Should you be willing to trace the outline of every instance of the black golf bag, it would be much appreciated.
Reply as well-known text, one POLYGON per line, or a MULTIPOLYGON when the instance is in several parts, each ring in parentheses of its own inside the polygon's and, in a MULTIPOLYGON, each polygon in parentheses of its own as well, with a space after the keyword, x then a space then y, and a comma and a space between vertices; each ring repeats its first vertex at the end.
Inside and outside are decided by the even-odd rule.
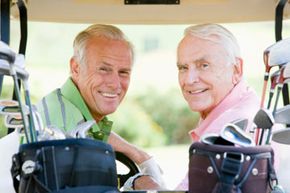
POLYGON ((67 139, 65 140, 58 140, 44 141, 21 145, 18 153, 13 156, 13 162, 11 170, 14 185, 16 192, 21 193, 87 193, 118 192, 117 174, 116 169, 115 155, 110 145, 99 141, 87 139, 67 139))
POLYGON ((269 146, 238 147, 226 145, 210 145, 200 142, 196 142, 191 145, 189 152, 190 156, 189 171, 189 193, 268 193, 272 191, 274 185, 277 185, 277 177, 273 166, 274 158, 274 154, 273 149, 269 146))

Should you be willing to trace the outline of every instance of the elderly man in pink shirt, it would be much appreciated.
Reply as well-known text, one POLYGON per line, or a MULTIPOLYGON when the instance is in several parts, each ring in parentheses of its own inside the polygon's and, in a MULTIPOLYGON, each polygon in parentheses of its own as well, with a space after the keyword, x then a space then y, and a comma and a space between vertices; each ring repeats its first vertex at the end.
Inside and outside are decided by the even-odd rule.
MULTIPOLYGON (((252 121, 259 108, 259 99, 255 92, 247 85, 243 79, 243 61, 240 54, 240 49, 236 40, 232 33, 220 25, 216 24, 205 24, 188 27, 185 31, 184 36, 178 46, 177 55, 177 65, 179 73, 179 83, 184 97, 192 111, 199 112, 200 116, 200 120, 198 126, 189 133, 193 141, 198 141, 203 134, 208 133, 219 133, 225 124, 240 119, 249 119, 248 130, 252 125, 252 121)), ((176 189, 181 190, 188 190, 188 174, 176 189)))

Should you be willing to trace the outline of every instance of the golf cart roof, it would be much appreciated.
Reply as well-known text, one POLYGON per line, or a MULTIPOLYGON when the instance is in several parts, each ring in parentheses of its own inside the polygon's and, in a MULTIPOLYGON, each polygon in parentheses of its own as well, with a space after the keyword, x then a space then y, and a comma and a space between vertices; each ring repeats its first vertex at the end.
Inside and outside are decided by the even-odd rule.
MULTIPOLYGON (((28 12, 28 19, 32 21, 64 22, 71 23, 103 23, 126 24, 177 24, 200 23, 209 23, 245 22, 256 21, 273 21, 275 18, 275 10, 278 0, 146 0, 62 0, 26 0, 28 12)), ((284 17, 290 18, 290 7, 288 2, 284 10, 284 17)), ((17 8, 14 4, 15 11, 12 11, 12 15, 17 18, 17 8)))

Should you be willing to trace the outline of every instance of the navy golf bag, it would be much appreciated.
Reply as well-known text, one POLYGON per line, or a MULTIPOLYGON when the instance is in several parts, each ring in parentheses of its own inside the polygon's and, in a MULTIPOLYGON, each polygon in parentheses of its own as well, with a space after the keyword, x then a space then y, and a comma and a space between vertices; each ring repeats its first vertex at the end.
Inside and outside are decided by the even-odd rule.
POLYGON ((110 145, 99 141, 87 139, 67 139, 65 140, 59 140, 43 141, 21 145, 18 153, 13 156, 13 162, 11 170, 14 185, 16 192, 21 193, 89 193, 118 192, 117 173, 116 169, 115 154, 110 145))

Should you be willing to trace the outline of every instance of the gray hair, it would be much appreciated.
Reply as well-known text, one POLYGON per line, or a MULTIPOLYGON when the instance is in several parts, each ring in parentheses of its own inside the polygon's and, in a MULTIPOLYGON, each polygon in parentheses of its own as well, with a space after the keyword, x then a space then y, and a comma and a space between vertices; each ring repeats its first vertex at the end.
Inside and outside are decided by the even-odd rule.
POLYGON ((228 30, 222 26, 217 24, 199 24, 201 25, 190 26, 185 29, 184 34, 185 36, 188 35, 211 41, 219 44, 223 46, 229 56, 229 61, 231 64, 235 64, 237 58, 241 58, 240 49, 240 48, 236 39, 232 33, 228 30))
POLYGON ((104 37, 113 40, 118 40, 126 42, 131 50, 132 60, 133 62, 134 56, 134 50, 133 45, 129 41, 123 32, 118 28, 112 25, 97 24, 93 24, 78 34, 75 39, 73 43, 74 52, 74 56, 82 65, 82 63, 86 63, 86 56, 85 54, 87 42, 90 39, 94 37, 104 37))

